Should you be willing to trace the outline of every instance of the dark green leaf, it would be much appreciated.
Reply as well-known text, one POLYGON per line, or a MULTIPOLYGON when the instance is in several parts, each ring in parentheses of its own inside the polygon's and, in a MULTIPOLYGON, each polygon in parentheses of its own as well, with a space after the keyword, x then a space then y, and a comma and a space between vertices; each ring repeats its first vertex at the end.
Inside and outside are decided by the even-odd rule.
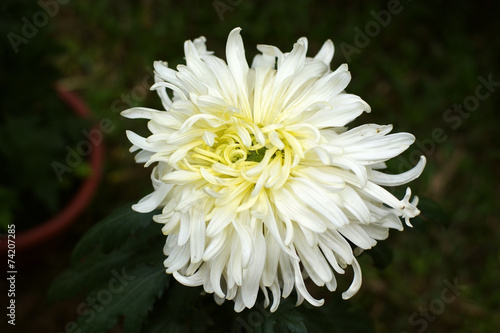
POLYGON ((207 314, 200 310, 198 304, 200 303, 202 288, 186 287, 178 283, 172 283, 162 298, 158 300, 153 311, 149 317, 144 331, 150 333, 201 333, 207 331, 207 326, 211 321, 207 314))
MULTIPOLYGON (((54 282, 50 288, 48 294, 49 299, 57 299, 66 298, 77 293, 83 289, 91 290, 99 286, 108 276, 110 271, 126 266, 131 267, 142 264, 152 264, 164 261, 164 256, 162 252, 162 246, 164 242, 163 236, 159 235, 153 239, 142 237, 132 237, 121 247, 109 254, 102 253, 100 246, 86 257, 75 264, 69 269, 61 274, 54 282)), ((145 230, 140 234, 146 234, 145 230)))
POLYGON ((289 300, 281 303, 277 311, 267 318, 275 321, 275 325, 274 332, 281 332, 306 333, 307 329, 302 315, 299 308, 295 306, 296 305, 289 300))
POLYGON ((267 320, 263 322, 261 329, 263 333, 273 333, 275 332, 274 327, 275 321, 273 320, 267 320))
POLYGON ((103 252, 108 252, 124 243, 129 236, 141 228, 144 228, 152 222, 152 216, 159 213, 156 211, 149 213, 138 213, 132 210, 129 205, 118 209, 93 227, 84 235, 75 248, 72 255, 72 260, 78 260, 95 248, 97 244, 102 244, 103 252))
MULTIPOLYGON (((164 237, 161 233, 161 227, 157 224, 152 222, 149 216, 134 212, 129 214, 127 213, 128 219, 132 221, 132 215, 138 215, 133 218, 139 226, 143 226, 143 229, 135 230, 135 234, 130 235, 119 244, 115 244, 116 247, 112 253, 105 253, 102 243, 93 244, 99 239, 90 240, 85 235, 77 245, 77 249, 83 241, 89 249, 92 249, 83 259, 78 256, 74 256, 71 268, 59 276, 54 282, 50 288, 48 293, 49 299, 55 299, 68 297, 77 293, 83 289, 91 290, 98 287, 107 277, 110 271, 122 267, 133 267, 136 265, 163 263, 164 257, 162 249, 164 242, 164 237), (91 248, 91 244, 95 245, 91 248), (77 261, 75 257, 79 258, 77 261)), ((96 225, 91 231, 95 229, 102 230, 101 224, 108 223, 109 219, 107 219, 96 225)), ((112 216, 116 221, 120 221, 121 214, 117 214, 112 216)), ((106 224, 106 228, 111 226, 106 224)), ((108 243, 115 240, 109 240, 108 243)))
POLYGON ((273 333, 303 333, 307 332, 307 329, 300 312, 300 308, 295 307, 295 302, 290 299, 281 300, 281 303, 277 311, 273 313, 270 312, 269 308, 264 308, 260 302, 257 302, 252 309, 246 309, 240 313, 236 314, 230 309, 234 317, 233 319, 232 332, 273 333))
POLYGON ((77 324, 82 333, 89 332, 103 333, 117 324, 119 317, 124 316, 124 328, 126 333, 138 333, 148 313, 152 308, 156 299, 162 295, 168 284, 170 276, 165 273, 163 265, 164 256, 162 249, 165 240, 161 232, 161 226, 152 221, 152 214, 144 214, 133 212, 128 206, 118 210, 102 221, 97 224, 80 240, 74 251, 72 261, 72 267, 58 278, 49 290, 49 297, 54 298, 68 296, 84 289, 91 291, 85 303, 86 307, 80 310, 77 324))
POLYGON ((119 316, 124 316, 124 329, 126 333, 138 333, 148 313, 153 307, 155 300, 162 295, 169 283, 169 277, 165 272, 161 261, 159 264, 154 266, 138 266, 131 270, 113 270, 107 283, 103 284, 101 289, 95 290, 91 293, 88 299, 94 300, 96 304, 91 309, 91 304, 87 302, 88 308, 88 312, 93 315, 88 318, 84 317, 80 317, 77 324, 82 333, 104 333, 117 324, 119 316))
POLYGON ((279 317, 279 322, 277 318, 277 323, 276 323, 280 330, 278 332, 308 333, 308 331, 301 315, 296 311, 291 310, 285 313, 285 315, 279 317))

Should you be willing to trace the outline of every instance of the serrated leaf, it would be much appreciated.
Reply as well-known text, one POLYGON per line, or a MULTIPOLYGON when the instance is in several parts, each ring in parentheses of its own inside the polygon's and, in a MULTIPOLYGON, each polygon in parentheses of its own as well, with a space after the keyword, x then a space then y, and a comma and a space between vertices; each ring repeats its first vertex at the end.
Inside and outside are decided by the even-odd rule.
POLYGON ((170 277, 165 272, 161 261, 158 265, 152 266, 139 266, 129 271, 115 271, 107 284, 103 285, 101 289, 95 290, 91 293, 88 299, 100 301, 99 308, 100 311, 94 311, 92 321, 81 316, 76 324, 82 333, 104 333, 116 325, 120 316, 124 316, 124 329, 125 333, 139 333, 143 323, 148 313, 152 310, 155 300, 162 295, 169 283, 170 277), (112 279, 121 282, 121 286, 111 288, 112 279), (111 294, 111 297, 104 299, 103 294, 111 294), (113 290, 120 290, 113 294, 113 290))
POLYGON ((307 329, 303 321, 303 318, 299 310, 295 305, 295 302, 289 299, 285 299, 281 301, 276 312, 272 313, 270 312, 269 308, 264 308, 261 303, 257 302, 252 309, 246 309, 240 313, 236 314, 230 309, 231 313, 237 316, 232 319, 232 332, 274 333, 306 333, 307 329))
POLYGON ((49 300, 60 299, 73 295, 86 288, 92 288, 101 283, 111 270, 124 265, 131 254, 126 252, 110 255, 105 255, 98 251, 94 251, 84 262, 84 263, 66 271, 56 278, 50 288, 48 294, 49 300))
POLYGON ((50 288, 48 294, 50 300, 66 298, 76 294, 83 289, 90 290, 99 286, 108 276, 111 270, 126 266, 131 267, 142 264, 151 264, 164 261, 164 256, 162 252, 162 246, 164 242, 164 238, 160 235, 154 239, 143 237, 132 238, 125 242, 123 246, 108 254, 103 253, 100 247, 97 248, 86 257, 75 264, 69 269, 56 278, 50 288))
POLYGON ((168 284, 170 276, 165 273, 163 265, 164 256, 162 249, 164 242, 164 237, 161 233, 161 227, 152 221, 152 214, 142 214, 132 211, 128 206, 118 210, 92 228, 81 240, 77 245, 73 254, 72 262, 72 268, 62 274, 55 282, 49 292, 49 296, 55 297, 66 296, 84 289, 91 289, 90 296, 86 300, 86 310, 80 308, 79 312, 80 316, 77 323, 81 333, 89 332, 104 333, 115 325, 120 317, 124 316, 124 328, 126 333, 138 333, 147 315, 151 310, 156 299, 162 295, 168 284))
POLYGON ((284 316, 280 322, 277 324, 284 328, 283 332, 303 333, 307 333, 308 332, 305 324, 303 320, 302 316, 295 314, 291 314, 292 311, 290 311, 290 315, 284 316))
POLYGON ((55 279, 47 294, 50 300, 66 298, 75 294, 84 289, 91 290, 98 287, 107 278, 110 271, 122 267, 133 267, 137 265, 152 264, 163 262, 164 258, 162 249, 164 242, 164 237, 161 233, 161 227, 150 221, 146 227, 137 231, 134 235, 130 235, 120 246, 114 249, 112 253, 105 253, 102 249, 102 244, 97 245, 87 256, 79 260, 74 260, 70 268, 55 279))
POLYGON ((211 319, 195 305, 200 301, 202 289, 199 287, 196 288, 184 286, 178 283, 172 283, 162 298, 158 300, 154 310, 150 315, 144 331, 150 333, 201 333, 207 331, 207 326, 211 319))
POLYGON ((276 313, 272 314, 267 318, 275 321, 274 326, 273 332, 282 332, 303 333, 307 333, 307 329, 302 315, 300 312, 300 308, 295 307, 295 304, 289 301, 281 303, 276 313))
POLYGON ((124 243, 130 235, 152 223, 152 218, 158 211, 147 213, 140 213, 133 211, 129 205, 117 209, 106 218, 87 231, 78 243, 73 251, 72 260, 76 260, 80 259, 95 248, 97 244, 102 244, 103 251, 108 252, 124 243))

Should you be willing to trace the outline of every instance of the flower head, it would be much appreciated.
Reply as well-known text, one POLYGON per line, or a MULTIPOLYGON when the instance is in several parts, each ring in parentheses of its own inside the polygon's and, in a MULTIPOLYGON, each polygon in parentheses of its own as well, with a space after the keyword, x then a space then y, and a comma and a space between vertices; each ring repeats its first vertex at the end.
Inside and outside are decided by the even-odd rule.
POLYGON ((172 274, 181 283, 188 286, 202 286, 207 293, 214 293, 216 301, 234 300, 236 312, 253 306, 261 289, 267 307, 270 303, 269 290, 272 295, 272 311, 276 310, 282 297, 287 297, 296 289, 299 304, 304 300, 319 307, 324 301, 314 299, 306 289, 304 280, 309 277, 317 286, 325 286, 332 291, 336 289, 335 273, 343 274, 346 266, 353 266, 354 280, 342 297, 349 298, 360 289, 361 271, 350 243, 360 249, 369 249, 388 236, 389 228, 402 230, 401 216, 410 225, 409 219, 419 214, 416 198, 410 202, 410 188, 400 201, 382 187, 404 184, 418 177, 426 165, 424 157, 413 169, 399 175, 383 174, 384 162, 400 154, 414 142, 414 136, 408 133, 389 134, 393 126, 367 124, 349 130, 344 126, 371 108, 360 97, 344 92, 351 78, 346 63, 332 72, 329 67, 334 51, 333 43, 328 39, 314 58, 306 57, 307 38, 300 38, 288 54, 273 46, 258 45, 259 54, 254 59, 250 68, 247 63, 239 27, 229 33, 226 50, 227 63, 206 50, 204 36, 184 44, 186 64, 170 70, 165 62, 155 62, 155 84, 151 87, 158 92, 165 110, 161 111, 139 107, 122 112, 125 117, 149 119, 148 127, 152 134, 147 139, 127 130, 138 163, 156 164, 151 175, 154 191, 132 207, 139 212, 148 212, 162 206, 162 213, 153 218, 164 225, 161 231, 168 236, 164 247, 166 272, 172 274))

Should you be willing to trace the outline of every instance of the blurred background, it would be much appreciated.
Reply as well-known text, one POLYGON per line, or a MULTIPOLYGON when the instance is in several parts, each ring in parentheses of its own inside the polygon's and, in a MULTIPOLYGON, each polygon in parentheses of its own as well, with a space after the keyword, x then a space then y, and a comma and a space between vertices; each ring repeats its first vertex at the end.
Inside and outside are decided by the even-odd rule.
MULTIPOLYGON (((261 1, 239 0, 192 1, 95 1, 5 1, 0 2, 2 44, 0 52, 0 160, 3 171, 0 189, 0 215, 3 234, 13 222, 20 234, 62 211, 84 180, 96 173, 88 159, 92 147, 81 142, 92 142, 105 149, 99 186, 82 212, 65 232, 43 246, 17 254, 16 307, 16 330, 1 317, 1 332, 64 332, 66 323, 77 316, 75 309, 85 298, 85 293, 61 302, 48 302, 45 293, 52 280, 68 266, 72 248, 84 232, 120 205, 138 200, 150 191, 149 170, 134 163, 124 131, 128 128, 145 135, 145 122, 124 120, 118 112, 132 106, 162 107, 159 100, 150 90, 153 60, 165 60, 172 67, 183 62, 183 41, 204 35, 209 49, 224 58, 226 37, 232 28, 240 25, 249 62, 257 52, 255 44, 272 44, 287 52, 300 36, 309 38, 309 55, 314 55, 326 39, 332 39, 336 47, 332 68, 348 62, 353 79, 347 91, 359 95, 371 105, 373 113, 361 115, 351 126, 366 123, 393 124, 395 132, 407 131, 416 135, 417 142, 389 165, 392 172, 401 172, 416 164, 419 155, 426 155, 428 164, 421 178, 409 185, 422 199, 422 216, 403 232, 392 231, 384 246, 392 249, 392 263, 383 269, 377 268, 369 256, 360 257, 364 280, 361 291, 349 302, 373 319, 375 332, 496 332, 500 327, 500 220, 499 215, 500 175, 499 122, 500 78, 499 63, 500 37, 499 5, 492 1, 466 2, 445 1, 436 4, 407 0, 342 2, 324 1, 261 1), (91 118, 78 119, 56 93, 55 84, 82 97, 92 112, 91 118), (104 139, 88 134, 89 124, 97 124, 104 139)), ((8 286, 2 279, 2 303, 8 286)), ((349 283, 348 276, 338 278, 349 283)))

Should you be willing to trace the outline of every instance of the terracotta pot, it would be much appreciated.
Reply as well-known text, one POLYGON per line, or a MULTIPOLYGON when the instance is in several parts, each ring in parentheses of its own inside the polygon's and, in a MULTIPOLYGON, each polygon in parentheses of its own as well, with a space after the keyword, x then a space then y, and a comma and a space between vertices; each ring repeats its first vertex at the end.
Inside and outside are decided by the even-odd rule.
MULTIPOLYGON (((101 178, 104 155, 104 150, 103 143, 97 144, 91 143, 93 148, 88 158, 91 169, 91 173, 82 183, 72 198, 62 210, 55 216, 33 228, 15 234, 15 249, 16 254, 35 249, 43 245, 56 238, 70 226, 89 204, 96 191, 101 178)), ((58 95, 74 112, 77 116, 85 118, 90 117, 91 113, 84 101, 75 93, 56 85, 55 89, 58 95)), ((0 241, 0 252, 3 253, 7 252, 7 238, 1 236, 0 241)))

